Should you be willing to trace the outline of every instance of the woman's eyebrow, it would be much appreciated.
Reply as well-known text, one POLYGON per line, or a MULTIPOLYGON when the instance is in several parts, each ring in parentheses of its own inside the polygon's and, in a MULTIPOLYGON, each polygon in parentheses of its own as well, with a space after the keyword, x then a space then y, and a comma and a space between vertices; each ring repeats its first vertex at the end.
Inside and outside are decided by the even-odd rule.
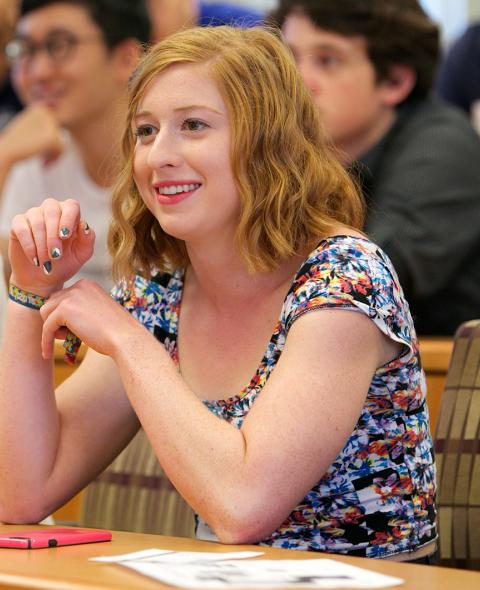
POLYGON ((177 112, 181 111, 198 110, 207 110, 219 115, 225 114, 221 111, 210 106, 193 104, 194 105, 190 105, 179 107, 175 109, 173 109, 177 112))
MULTIPOLYGON (((174 112, 185 112, 193 110, 207 110, 217 115, 224 116, 222 115, 226 114, 219 110, 209 106, 203 105, 187 105, 185 106, 174 108, 174 112)), ((139 118, 146 117, 150 117, 154 116, 151 111, 147 110, 142 110, 137 112, 134 116, 134 120, 139 118)))
POLYGON ((147 117, 152 116, 152 113, 150 111, 146 110, 141 110, 143 111, 137 111, 134 116, 134 120, 135 119, 143 117, 147 117))

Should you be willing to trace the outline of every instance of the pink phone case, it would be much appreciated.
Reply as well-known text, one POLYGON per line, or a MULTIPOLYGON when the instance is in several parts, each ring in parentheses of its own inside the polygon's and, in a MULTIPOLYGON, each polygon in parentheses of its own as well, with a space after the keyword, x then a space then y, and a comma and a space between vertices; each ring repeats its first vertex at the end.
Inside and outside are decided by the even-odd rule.
POLYGON ((96 542, 110 541, 112 537, 111 532, 106 530, 92 530, 69 528, 60 528, 53 527, 44 530, 14 531, 7 535, 0 535, 0 548, 35 549, 96 542))

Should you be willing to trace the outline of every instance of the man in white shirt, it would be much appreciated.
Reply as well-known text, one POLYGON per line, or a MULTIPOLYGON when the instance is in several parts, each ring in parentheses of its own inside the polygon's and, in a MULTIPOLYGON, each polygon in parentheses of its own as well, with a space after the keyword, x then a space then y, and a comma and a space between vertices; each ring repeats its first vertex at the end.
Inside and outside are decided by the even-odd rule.
MULTIPOLYGON (((149 40, 149 23, 143 1, 115 0, 22 0, 15 38, 7 47, 15 87, 26 107, 0 135, 0 185, 3 189, 0 213, 0 244, 5 259, 10 223, 13 216, 39 204, 47 197, 59 199, 75 198, 80 202, 82 215, 95 230, 97 238, 95 253, 83 276, 93 278, 105 287, 109 286, 109 261, 106 244, 109 220, 110 189, 115 180, 118 147, 126 104, 126 85, 141 52, 141 43, 149 40)), ((49 260, 40 260, 42 266, 49 260)))

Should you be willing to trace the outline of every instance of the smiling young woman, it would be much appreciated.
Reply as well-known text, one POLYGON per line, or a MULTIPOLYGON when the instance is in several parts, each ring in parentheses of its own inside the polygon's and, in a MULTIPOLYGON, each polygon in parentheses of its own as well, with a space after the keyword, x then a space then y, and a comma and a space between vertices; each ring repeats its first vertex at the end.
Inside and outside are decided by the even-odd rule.
POLYGON ((66 290, 61 286, 91 255, 95 233, 86 229, 77 203, 49 200, 13 220, 10 246, 12 271, 6 342, 0 357, 0 460, 6 474, 0 485, 0 519, 10 521, 34 520, 55 509, 107 466, 142 425, 165 472, 197 514, 197 536, 232 543, 250 543, 397 559, 415 559, 433 552, 435 543, 435 480, 423 375, 412 320, 393 268, 387 256, 361 232, 363 201, 324 137, 319 115, 290 55, 276 35, 260 29, 242 30, 219 27, 183 31, 158 44, 144 57, 131 81, 128 119, 123 138, 124 166, 114 193, 110 245, 118 282, 110 298, 92 282, 82 280, 66 290), (51 342, 68 327, 90 347, 80 369, 54 394, 51 379, 51 342), (48 277, 32 264, 38 249, 55 240, 63 227, 71 229, 48 277), (14 361, 22 349, 22 365, 14 361), (36 445, 27 443, 33 431, 36 445))

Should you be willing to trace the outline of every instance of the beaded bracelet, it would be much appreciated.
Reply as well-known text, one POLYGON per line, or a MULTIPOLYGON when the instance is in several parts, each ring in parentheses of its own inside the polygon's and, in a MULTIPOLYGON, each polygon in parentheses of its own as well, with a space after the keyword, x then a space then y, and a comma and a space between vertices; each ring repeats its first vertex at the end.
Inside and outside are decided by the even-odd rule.
MULTIPOLYGON (((8 297, 13 301, 28 308, 38 310, 44 305, 48 298, 40 296, 22 289, 11 283, 9 285, 8 297)), ((64 359, 68 364, 75 364, 76 356, 81 345, 81 340, 68 329, 63 345, 65 350, 64 359)))

